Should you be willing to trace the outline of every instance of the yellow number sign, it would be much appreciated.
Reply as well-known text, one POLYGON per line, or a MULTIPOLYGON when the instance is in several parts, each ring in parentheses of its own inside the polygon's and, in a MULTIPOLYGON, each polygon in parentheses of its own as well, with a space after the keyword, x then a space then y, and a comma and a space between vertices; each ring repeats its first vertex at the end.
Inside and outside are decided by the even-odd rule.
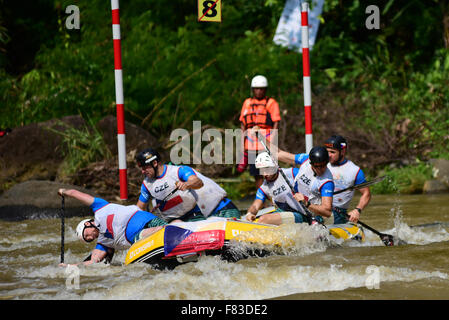
POLYGON ((221 0, 198 0, 198 21, 205 22, 221 22, 221 0))

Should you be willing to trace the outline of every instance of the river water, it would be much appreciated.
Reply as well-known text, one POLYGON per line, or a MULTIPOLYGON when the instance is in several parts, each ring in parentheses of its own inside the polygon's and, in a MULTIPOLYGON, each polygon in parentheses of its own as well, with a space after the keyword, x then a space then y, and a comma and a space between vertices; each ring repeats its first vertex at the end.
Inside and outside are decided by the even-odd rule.
MULTIPOLYGON (((282 255, 246 259, 235 263, 226 262, 211 256, 201 257, 198 262, 185 264, 171 271, 159 271, 146 264, 124 265, 125 252, 117 253, 111 265, 101 263, 91 267, 68 268, 58 266, 60 258, 60 219, 40 219, 15 222, 0 221, 0 299, 128 299, 187 299, 191 300, 274 299, 449 299, 449 195, 440 195, 387 196, 375 194, 369 206, 362 214, 362 221, 380 231, 392 234, 408 242, 404 246, 385 247, 375 234, 366 230, 367 240, 364 244, 352 243, 331 247, 310 245, 307 241, 297 243, 302 247, 282 255), (438 222, 446 223, 423 227, 410 227, 417 225, 438 222)), ((66 219, 65 263, 75 263, 85 258, 92 247, 81 244, 74 235, 74 230, 80 218, 66 219)), ((240 208, 248 207, 248 203, 237 203, 240 208)))

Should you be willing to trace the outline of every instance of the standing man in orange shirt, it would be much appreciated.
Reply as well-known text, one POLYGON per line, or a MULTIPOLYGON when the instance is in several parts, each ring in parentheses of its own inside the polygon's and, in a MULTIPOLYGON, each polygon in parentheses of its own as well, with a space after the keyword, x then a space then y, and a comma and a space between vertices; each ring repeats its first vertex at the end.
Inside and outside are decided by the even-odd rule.
POLYGON ((280 115, 279 106, 275 99, 266 96, 268 84, 267 77, 260 75, 256 75, 251 82, 251 86, 253 93, 253 97, 248 98, 244 101, 239 119, 241 123, 241 129, 243 133, 242 145, 243 149, 243 158, 238 166, 238 171, 243 172, 249 162, 250 168, 250 174, 255 177, 256 187, 259 188, 263 182, 263 178, 258 169, 256 169, 254 164, 257 154, 265 150, 256 137, 255 132, 257 131, 264 136, 267 143, 271 142, 276 142, 277 136, 277 130, 279 127, 280 115))

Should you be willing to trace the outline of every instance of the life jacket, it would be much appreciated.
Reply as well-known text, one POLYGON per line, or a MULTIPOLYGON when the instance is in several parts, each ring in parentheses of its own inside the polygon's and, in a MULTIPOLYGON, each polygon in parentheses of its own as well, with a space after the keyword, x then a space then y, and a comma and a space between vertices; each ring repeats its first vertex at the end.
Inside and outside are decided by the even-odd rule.
MULTIPOLYGON (((357 176, 361 168, 348 159, 344 164, 336 166, 329 164, 328 163, 328 167, 332 174, 335 186, 335 191, 342 190, 352 186, 355 184, 357 176)), ((349 207, 351 201, 354 195, 354 190, 349 190, 333 196, 333 206, 345 209, 349 207)))
POLYGON ((256 126, 260 127, 259 133, 263 135, 266 141, 270 143, 272 136, 272 130, 274 123, 280 120, 279 109, 276 101, 272 98, 264 97, 266 98, 260 100, 253 98, 249 98, 244 101, 242 108, 240 119, 246 131, 244 134, 244 146, 245 150, 256 151, 265 149, 254 134, 253 136, 248 130, 256 126))
POLYGON ((326 182, 333 181, 332 174, 328 168, 326 170, 323 175, 319 176, 315 176, 311 165, 310 160, 306 160, 301 166, 295 178, 295 183, 299 192, 302 193, 311 204, 321 204, 321 188, 326 182))
POLYGON ((262 129, 271 129, 274 123, 272 119, 271 115, 269 111, 269 105, 275 103, 275 100, 271 98, 266 97, 260 100, 254 98, 250 98, 246 99, 243 105, 241 121, 244 125, 245 129, 253 128, 254 126, 258 126, 262 129))
POLYGON ((178 173, 180 167, 171 165, 165 165, 166 168, 162 176, 154 179, 145 178, 143 182, 151 197, 151 198, 156 200, 156 204, 159 205, 158 210, 162 218, 167 221, 181 217, 187 213, 195 207, 198 199, 198 196, 195 191, 190 189, 182 191, 178 190, 174 195, 165 200, 165 198, 175 187, 176 182, 180 180, 178 173))
POLYGON ((217 206, 223 198, 227 196, 227 192, 211 179, 194 170, 197 175, 203 182, 203 187, 195 190, 198 197, 197 204, 201 211, 204 216, 208 217, 217 206))
MULTIPOLYGON (((259 141, 256 135, 255 134, 251 134, 248 129, 244 134, 244 147, 246 151, 253 151, 266 150, 263 146, 259 141)), ((268 129, 259 129, 258 134, 264 135, 268 148, 272 137, 272 130, 268 129)))
POLYGON ((134 214, 140 210, 136 205, 125 206, 123 205, 115 204, 104 201, 105 205, 94 212, 95 216, 95 223, 99 229, 99 236, 97 242, 109 248, 120 249, 128 249, 131 245, 130 239, 126 239, 126 229, 130 220, 134 214))
MULTIPOLYGON (((293 198, 293 194, 291 190, 289 185, 282 174, 279 172, 277 179, 271 182, 264 181, 260 188, 266 196, 272 199, 272 200, 281 210, 286 211, 290 211, 303 212, 298 202, 293 198)), ((295 181, 295 177, 293 168, 281 168, 291 185, 294 185, 295 181)))

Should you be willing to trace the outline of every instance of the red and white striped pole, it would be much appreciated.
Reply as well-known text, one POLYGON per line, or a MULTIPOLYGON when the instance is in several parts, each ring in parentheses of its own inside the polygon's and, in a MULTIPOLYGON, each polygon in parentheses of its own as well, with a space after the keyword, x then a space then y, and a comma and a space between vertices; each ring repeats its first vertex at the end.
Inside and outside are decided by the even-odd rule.
POLYGON ((124 106, 123 82, 121 53, 121 36, 120 29, 119 6, 119 0, 111 0, 112 16, 113 45, 114 49, 115 84, 116 98, 117 126, 118 153, 119 171, 120 193, 120 199, 124 200, 128 199, 127 167, 126 160, 126 146, 125 129, 124 106))
POLYGON ((301 34, 302 48, 303 70, 303 81, 304 103, 305 125, 305 131, 306 153, 309 153, 313 146, 312 123, 312 116, 311 107, 312 103, 311 94, 310 62, 309 51, 309 39, 308 16, 308 6, 309 6, 307 2, 302 2, 301 7, 301 34))

